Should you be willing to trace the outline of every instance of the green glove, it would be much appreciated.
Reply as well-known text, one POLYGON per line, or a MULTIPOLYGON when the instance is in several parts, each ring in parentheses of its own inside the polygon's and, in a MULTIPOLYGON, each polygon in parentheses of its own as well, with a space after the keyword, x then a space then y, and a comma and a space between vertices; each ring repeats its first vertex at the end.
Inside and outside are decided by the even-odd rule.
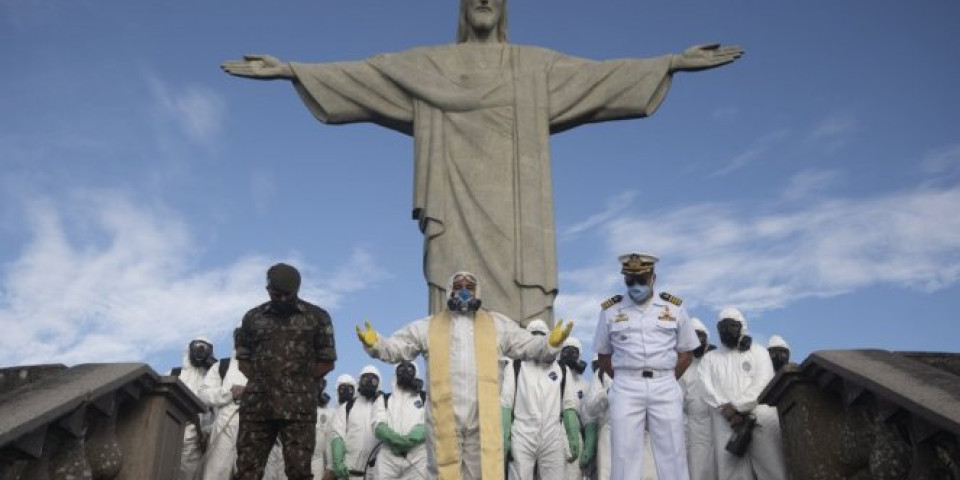
POLYGON ((345 459, 346 447, 343 439, 336 435, 331 441, 331 450, 333 466, 332 471, 335 476, 340 479, 345 479, 349 478, 349 471, 345 464, 345 459))
POLYGON ((501 407, 502 415, 502 424, 503 444, 505 461, 508 461, 510 457, 511 441, 511 432, 513 416, 512 408, 508 407, 501 407))
POLYGON ((424 442, 426 435, 426 430, 424 424, 418 424, 409 431, 405 437, 411 444, 411 448, 424 442))
POLYGON ((379 422, 374 430, 375 437, 388 446, 395 455, 404 456, 414 444, 405 437, 392 429, 384 422, 379 422))
POLYGON ((562 415, 563 422, 567 437, 571 457, 567 458, 567 462, 570 463, 576 461, 579 456, 580 448, 580 440, 579 436, 580 432, 580 424, 578 416, 575 410, 570 408, 563 410, 562 415))
POLYGON ((592 463, 596 454, 597 444, 598 425, 596 422, 592 422, 585 425, 584 430, 584 440, 583 451, 580 460, 580 465, 583 469, 592 463))

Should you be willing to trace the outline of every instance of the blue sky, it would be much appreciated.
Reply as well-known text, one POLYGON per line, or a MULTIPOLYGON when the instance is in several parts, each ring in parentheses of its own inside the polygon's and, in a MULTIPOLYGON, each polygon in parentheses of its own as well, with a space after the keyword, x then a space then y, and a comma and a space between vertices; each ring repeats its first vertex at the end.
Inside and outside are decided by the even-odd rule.
MULTIPOLYGON (((0 169, 0 365, 54 362, 146 361, 162 372, 179 363, 185 343, 198 334, 213 338, 218 354, 229 354, 230 333, 246 309, 265 300, 264 271, 277 260, 296 264, 305 276, 302 297, 327 308, 334 317, 341 360, 335 373, 357 373, 367 362, 352 327, 367 318, 384 334, 426 313, 426 293, 421 270, 422 237, 409 217, 412 193, 412 140, 372 125, 324 126, 313 119, 288 83, 247 81, 223 75, 217 65, 246 53, 271 53, 285 60, 316 62, 361 59, 378 53, 453 41, 457 2, 306 1, 156 2, 121 0, 0 0, 0 169)), ((957 351, 960 298, 960 38, 960 3, 940 1, 810 1, 654 2, 609 0, 593 2, 511 2, 510 40, 595 59, 658 56, 710 41, 739 44, 748 52, 739 62, 718 70, 677 76, 663 107, 651 118, 581 127, 551 138, 561 293, 556 306, 562 318, 574 320, 588 356, 599 302, 621 290, 616 256, 632 250, 659 253, 659 281, 712 329, 723 305, 741 306, 759 342, 776 333, 786 337, 799 361, 817 349, 850 348, 957 351)))

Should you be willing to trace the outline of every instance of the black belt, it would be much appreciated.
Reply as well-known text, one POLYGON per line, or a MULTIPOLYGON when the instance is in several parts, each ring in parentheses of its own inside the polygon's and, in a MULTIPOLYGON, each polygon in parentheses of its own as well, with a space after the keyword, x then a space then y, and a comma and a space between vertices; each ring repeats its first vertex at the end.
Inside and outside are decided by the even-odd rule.
POLYGON ((650 370, 642 370, 641 373, 642 377, 647 378, 653 378, 654 376, 654 372, 650 370))
POLYGON ((361 477, 365 476, 366 472, 362 471, 352 470, 352 469, 348 471, 349 475, 354 476, 361 476, 361 477))

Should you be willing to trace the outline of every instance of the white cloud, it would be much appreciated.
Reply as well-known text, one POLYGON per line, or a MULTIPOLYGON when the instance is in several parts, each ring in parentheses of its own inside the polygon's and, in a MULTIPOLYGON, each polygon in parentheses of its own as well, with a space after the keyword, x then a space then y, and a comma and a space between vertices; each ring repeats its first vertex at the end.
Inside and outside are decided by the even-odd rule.
MULTIPOLYGON (((5 267, 0 284, 0 362, 6 364, 143 360, 155 353, 184 345, 184 339, 197 335, 215 337, 230 331, 245 311, 262 299, 265 267, 280 260, 252 254, 229 264, 211 268, 198 268, 199 249, 187 225, 173 212, 159 206, 137 204, 121 193, 85 192, 60 203, 43 199, 30 199, 27 211, 29 238, 16 259, 5 267)), ((333 275, 305 274, 304 293, 333 307, 343 295, 364 287, 363 283, 351 280, 372 272, 373 258, 360 248, 333 275), (330 278, 329 283, 311 283, 310 278, 330 278)), ((308 272, 316 269, 298 260, 297 265, 308 272)))
POLYGON ((930 174, 939 175, 954 174, 960 172, 960 145, 953 145, 928 154, 921 162, 921 167, 923 171, 930 174))
POLYGON ((561 237, 572 237, 591 229, 597 225, 607 221, 617 215, 630 206, 636 197, 636 191, 627 191, 607 201, 605 210, 597 214, 592 215, 585 220, 571 226, 561 233, 561 237))
POLYGON ((762 160, 774 146, 781 142, 787 137, 789 132, 786 130, 779 130, 767 134, 757 139, 742 152, 736 155, 723 166, 712 173, 714 177, 727 175, 762 160))
POLYGON ((831 170, 807 170, 799 173, 790 178, 788 185, 783 189, 782 196, 788 200, 795 200, 802 199, 823 191, 836 183, 840 176, 839 172, 831 170))
POLYGON ((814 126, 809 136, 809 140, 820 145, 829 152, 838 150, 847 144, 850 139, 859 129, 859 122, 855 115, 849 112, 840 112, 829 115, 814 126))
POLYGON ((194 85, 176 88, 171 86, 155 75, 146 74, 146 77, 152 91, 157 108, 167 121, 176 124, 183 134, 198 144, 210 146, 220 132, 226 110, 226 102, 215 92, 204 87, 194 85))
MULTIPOLYGON (((641 249, 661 255, 660 286, 685 298, 690 306, 715 309, 732 304, 754 313, 778 309, 805 298, 834 296, 875 285, 888 284, 923 291, 935 291, 956 284, 960 278, 960 192, 960 186, 948 189, 922 189, 857 200, 845 199, 826 200, 791 211, 770 213, 735 204, 700 204, 644 216, 620 217, 604 223, 596 230, 605 243, 606 257, 613 258, 623 252, 641 249)), ((592 331, 599 302, 621 289, 618 271, 612 264, 603 267, 561 273, 564 288, 557 302, 558 314, 581 320, 585 332, 592 331)))

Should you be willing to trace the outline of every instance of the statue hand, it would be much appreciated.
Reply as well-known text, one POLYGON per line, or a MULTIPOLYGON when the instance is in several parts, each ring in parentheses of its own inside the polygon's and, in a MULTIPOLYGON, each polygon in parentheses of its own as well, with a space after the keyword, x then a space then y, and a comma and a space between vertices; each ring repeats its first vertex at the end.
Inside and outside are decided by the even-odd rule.
POLYGON ((371 348, 377 343, 378 339, 378 335, 376 331, 372 329, 371 325, 369 321, 365 322, 366 330, 362 330, 359 326, 356 327, 356 331, 359 339, 361 341, 365 348, 371 348))
POLYGON ((569 322, 564 328, 563 319, 559 319, 557 323, 549 335, 548 341, 551 346, 557 348, 567 339, 573 327, 573 321, 569 322))
POLYGON ((687 49, 681 54, 673 56, 670 68, 671 72, 676 71, 695 71, 713 68, 730 63, 741 57, 743 54, 741 47, 735 45, 731 46, 722 46, 719 44, 708 44, 704 45, 696 45, 687 49))
POLYGON ((245 55, 242 60, 228 61, 221 64, 221 69, 229 74, 241 77, 248 78, 265 80, 278 79, 290 79, 294 78, 293 72, 289 65, 270 55, 245 55))

